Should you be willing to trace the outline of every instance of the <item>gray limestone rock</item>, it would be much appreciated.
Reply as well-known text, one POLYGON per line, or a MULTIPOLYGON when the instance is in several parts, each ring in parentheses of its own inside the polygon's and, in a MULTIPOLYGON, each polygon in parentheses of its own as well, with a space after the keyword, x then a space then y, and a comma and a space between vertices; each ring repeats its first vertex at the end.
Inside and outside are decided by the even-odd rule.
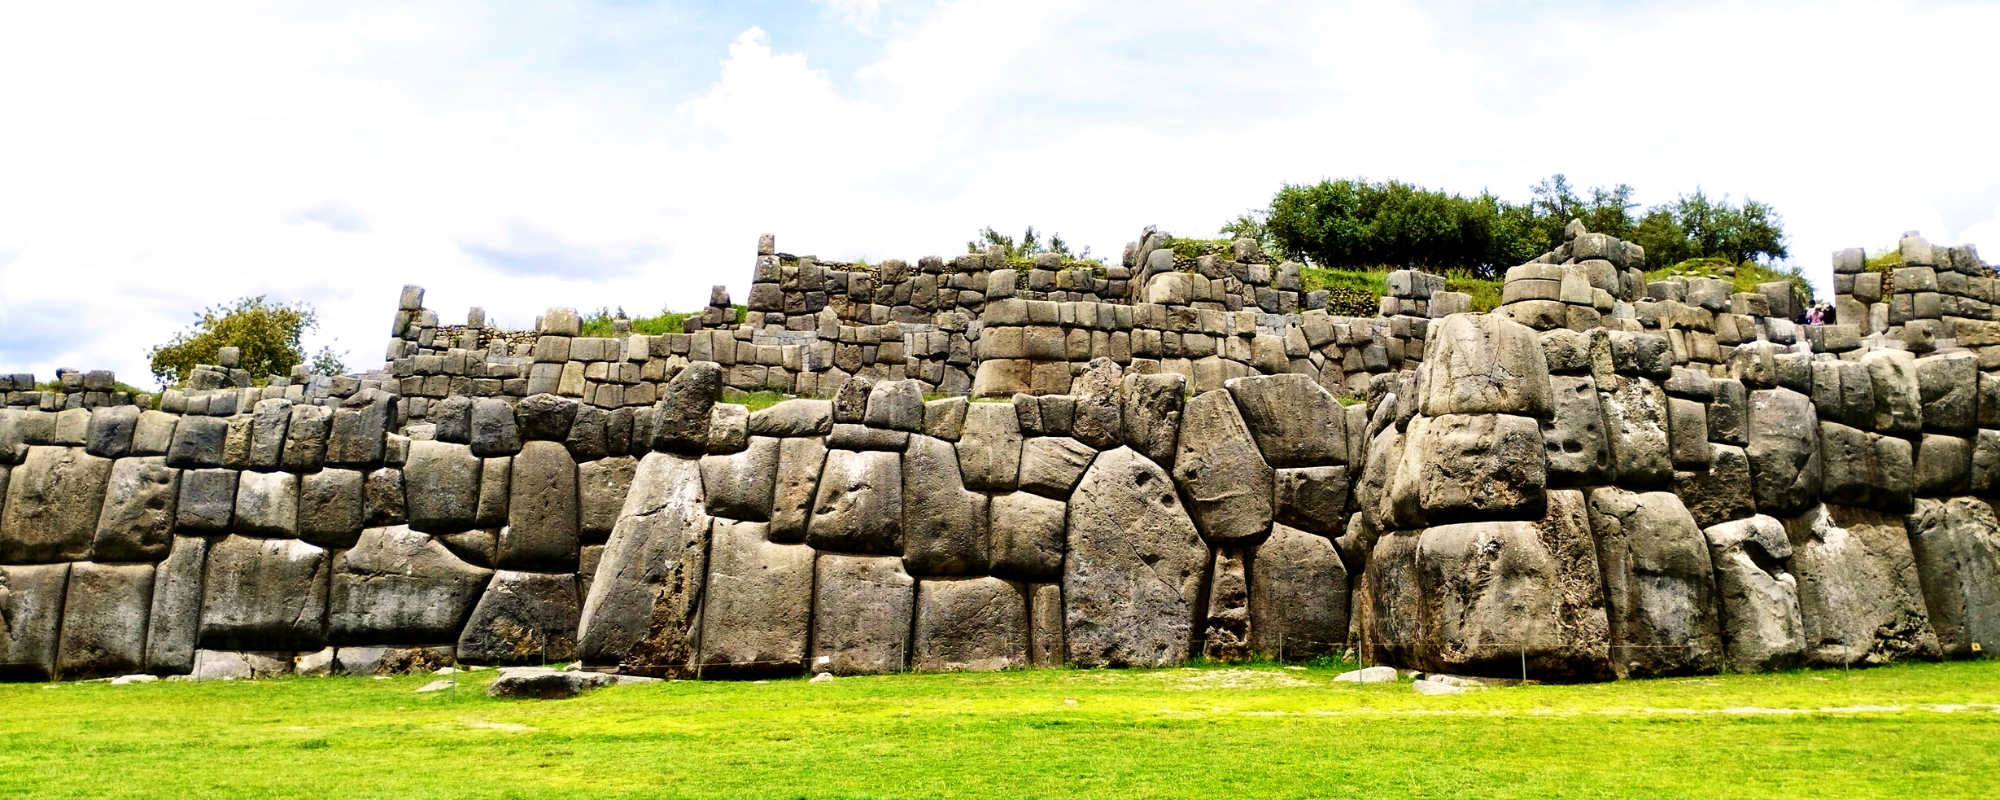
POLYGON ((576 653, 576 635, 581 612, 576 574, 498 571, 484 590, 457 640, 456 659, 462 663, 520 665, 574 660, 576 653))
POLYGON ((1099 455, 1071 498, 1063 582, 1065 638, 1071 662, 1080 666, 1158 666, 1182 663, 1188 656, 1208 553, 1166 474, 1157 465, 1127 447, 1099 455))
POLYGON ((1421 412, 1426 415, 1500 413, 1547 419, 1553 414, 1545 355, 1534 329, 1495 314, 1456 314, 1432 322, 1427 332, 1423 370, 1421 412))
POLYGON ((914 380, 881 381, 871 387, 862 422, 870 427, 909 432, 921 432, 924 416, 924 406, 921 384, 914 380))
POLYGON ((1706 407, 1699 401, 1680 398, 1668 398, 1668 432, 1671 463, 1678 470, 1704 470, 1708 468, 1712 454, 1707 439, 1706 407))
POLYGON ((1331 540, 1279 523, 1251 557, 1248 579, 1251 645, 1257 652, 1279 660, 1304 661, 1345 650, 1349 625, 1349 576, 1331 540))
POLYGON ((1923 428, 1923 414, 1914 354, 1902 350, 1872 349, 1862 356, 1861 363, 1867 367, 1872 382, 1875 405, 1875 432, 1907 436, 1915 436, 1923 428))
POLYGON ((799 437, 780 439, 778 463, 774 483, 774 494, 769 535, 772 542, 791 544, 804 543, 817 492, 819 477, 828 451, 820 438, 799 437))
POLYGON ((1918 499, 1914 511, 1906 519, 1914 561, 1931 623, 1943 655, 1952 658, 1977 658, 2000 643, 2000 522, 1987 502, 1967 497, 1958 497, 1947 500, 1918 499))
POLYGON ((363 389, 342 402, 341 407, 334 411, 328 427, 326 451, 326 462, 334 466, 351 467, 371 466, 382 462, 386 453, 386 440, 395 405, 393 397, 378 390, 363 389))
POLYGON ((0 639, 0 681, 49 681, 57 676, 57 658, 66 587, 71 567, 70 563, 0 566, 0 639))
POLYGON ((1949 435, 1925 433, 1917 443, 1914 466, 1915 489, 1918 495, 1934 497, 1961 494, 1969 491, 1974 443, 1967 439, 1949 435))
POLYGON ((97 524, 91 558, 100 562, 155 561, 166 556, 171 539, 180 481, 180 470, 165 466, 164 457, 122 457, 113 464, 97 524))
POLYGON ((320 470, 325 465, 327 440, 333 409, 323 406, 307 405, 293 405, 289 411, 289 418, 279 464, 284 470, 297 473, 308 473, 320 470))
POLYGON ((1029 588, 1029 658, 1032 666, 1042 668, 1061 666, 1066 661, 1063 625, 1064 619, 1060 584, 1033 584, 1029 588))
POLYGON ((925 579, 919 583, 916 600, 911 668, 922 671, 996 671, 1030 665, 1028 600, 1025 585, 991 577, 974 577, 955 579, 925 579))
POLYGON ((721 677, 797 673, 805 667, 812 610, 814 550, 798 544, 776 544, 768 540, 766 523, 716 522, 710 550, 707 595, 703 603, 699 659, 703 675, 721 677))
POLYGON ((1704 531, 1715 570, 1721 625, 1727 661, 1737 672, 1758 672, 1791 668, 1803 660, 1805 648, 1804 630, 1797 593, 1797 580, 1785 569, 1792 552, 1784 525, 1772 517, 1760 515, 1709 527, 1704 531))
POLYGON ((991 538, 992 550, 991 569, 994 575, 1019 580, 1057 580, 1062 574, 1066 529, 1066 503, 1026 492, 1011 492, 994 495, 991 501, 991 538))
POLYGON ((472 444, 472 415, 477 399, 469 396, 453 395, 437 402, 431 406, 428 418, 436 427, 436 441, 468 445, 472 444))
POLYGON ((588 543, 600 543, 606 540, 614 527, 627 495, 638 463, 638 459, 628 456, 614 456, 580 464, 578 468, 579 532, 581 541, 588 543))
POLYGON ((704 452, 710 454, 726 454, 739 452, 748 446, 747 424, 749 413, 746 406, 735 404, 719 403, 712 407, 708 441, 704 452))
POLYGON ((199 642, 204 648, 315 650, 325 645, 328 578, 331 558, 326 550, 294 539, 266 539, 230 535, 211 545, 205 564, 199 642))
POLYGON ((956 442, 962 437, 965 416, 969 401, 962 396, 942 398, 925 402, 924 434, 950 442, 956 442))
POLYGON ((826 457, 806 535, 806 543, 817 549, 839 552, 898 555, 902 553, 902 493, 901 454, 881 451, 830 450, 826 457))
POLYGON ((150 673, 185 674, 191 671, 200 628, 200 614, 203 597, 203 574, 210 543, 207 537, 175 536, 166 558, 156 568, 151 595, 145 646, 144 670, 150 673))
POLYGON ((86 440, 86 451, 92 455, 105 458, 123 458, 131 454, 134 435, 142 412, 137 406, 115 406, 97 409, 91 413, 86 440))
POLYGON ((623 510, 607 544, 585 600, 578 636, 579 657, 588 665, 620 666, 627 671, 676 677, 689 673, 697 655, 695 645, 706 574, 712 519, 706 514, 699 459, 666 453, 650 453, 641 460, 623 510))
POLYGON ((956 447, 963 479, 968 488, 992 491, 1011 491, 1017 487, 1023 442, 1017 414, 1011 404, 981 402, 968 405, 963 434, 956 447))
POLYGON ((750 438, 742 451, 731 455, 705 455, 700 462, 709 512, 714 516, 746 521, 769 521, 772 515, 774 493, 781 452, 781 439, 759 436, 750 438))
POLYGON ((1668 429, 1669 423, 1667 397, 1659 385, 1644 378, 1628 378, 1615 388, 1600 387, 1600 403, 1605 420, 1612 472, 1620 485, 1635 488, 1665 488, 1672 480, 1672 465, 1668 429))
POLYGON ((201 416, 184 416, 175 428, 173 441, 167 455, 169 465, 181 468, 202 468, 221 466, 223 459, 224 446, 228 431, 228 421, 222 418, 201 416))
POLYGON ((1679 498, 1668 492, 1638 493, 1607 486, 1589 491, 1590 516, 1607 603, 1612 662, 1621 678, 1709 673, 1718 667, 1723 654, 1717 610, 1714 572, 1705 539, 1679 498))
POLYGON ((455 641, 467 615, 494 573, 465 563, 429 535, 401 526, 366 529, 354 547, 334 555, 328 616, 329 640, 338 645, 419 644, 455 641))
POLYGON ((1122 386, 1122 369, 1112 359, 1101 357, 1091 361, 1071 387, 1077 397, 1069 430, 1072 437, 1094 448, 1101 450, 1117 447, 1122 439, 1122 416, 1125 403, 1122 386))
POLYGON ((331 671, 337 674, 356 676, 391 676, 411 674, 433 674, 436 670, 456 664, 454 649, 448 646, 350 646, 336 649, 331 671))
POLYGON ((156 571, 153 564, 103 564, 80 562, 72 565, 67 588, 57 660, 57 672, 66 680, 130 674, 143 670, 148 621, 156 571))
POLYGON ((189 677, 194 680, 244 680, 279 677, 293 673, 292 653, 279 651, 230 651, 203 649, 195 652, 189 677))
POLYGON ((492 397, 476 398, 471 409, 469 421, 469 443, 475 455, 485 458, 491 458, 511 456, 519 451, 521 444, 521 436, 514 408, 502 399, 492 397))
POLYGON ((230 531, 235 505, 235 495, 239 482, 238 473, 233 470, 217 469, 183 470, 177 498, 175 524, 178 532, 218 533, 230 531))
POLYGON ((577 417, 579 404, 575 400, 552 394, 543 393, 530 396, 519 401, 514 410, 520 436, 528 441, 550 441, 561 442, 567 439, 577 417))
POLYGON ((987 573, 990 555, 987 495, 965 489, 953 444, 924 435, 913 435, 902 457, 902 508, 903 554, 906 570, 917 576, 973 575, 987 573))
POLYGON ((421 440, 412 442, 404 470, 407 495, 407 515, 411 529, 428 533, 445 534, 461 532, 474 526, 479 502, 483 461, 465 444, 421 440))
POLYGON ((816 565, 817 576, 814 588, 812 639, 813 670, 842 676, 900 671, 907 667, 915 598, 915 580, 905 573, 900 558, 819 554, 816 565))
POLYGON ((156 410, 143 411, 139 416, 132 435, 131 456, 165 456, 170 449, 174 431, 180 419, 179 415, 171 414, 156 410))
POLYGON ((265 471, 274 470, 280 467, 292 412, 292 401, 281 398, 272 398, 259 401, 255 406, 251 420, 250 437, 246 463, 246 468, 265 471))
POLYGON ((507 699, 535 699, 546 700, 571 698, 595 689, 638 680, 635 676, 614 675, 594 672, 510 669, 505 671, 487 687, 488 697, 507 699))
POLYGON ((1750 462, 1754 495, 1760 513, 1775 515, 1797 514, 1818 501, 1822 480, 1822 469, 1818 439, 1819 427, 1810 398, 1788 389, 1768 389, 1751 392, 1749 445, 1746 452, 1750 462))
POLYGON ((1019 477, 1019 488, 1057 499, 1066 498, 1097 454, 1096 449, 1075 439, 1067 437, 1046 436, 1028 439, 1022 447, 1019 477))
POLYGON ((1130 374, 1123 378, 1122 439, 1136 451, 1169 470, 1173 466, 1187 386, 1186 376, 1170 372, 1154 374, 1130 374))
POLYGON ((611 454, 607 436, 607 412, 593 405, 579 404, 567 435, 562 441, 577 462, 595 461, 611 454))
POLYGON ((1279 522, 1325 536, 1336 536, 1343 532, 1348 521, 1350 489, 1350 467, 1343 465, 1281 469, 1275 470, 1274 517, 1279 522))
POLYGON ((1550 378, 1553 409, 1553 423, 1543 431, 1549 483, 1553 485, 1589 485, 1607 482, 1613 472, 1604 415, 1595 381, 1590 375, 1557 375, 1550 378))
POLYGON ((1711 382, 1715 392, 1715 402, 1707 407, 1708 437, 1709 441, 1741 447, 1748 445, 1749 406, 1747 389, 1741 381, 1730 379, 1718 379, 1711 382))
POLYGON ((395 468, 383 468, 367 472, 364 477, 363 492, 363 523, 365 527, 385 527, 406 523, 404 478, 402 470, 395 468))
POLYGON ((570 571, 575 568, 580 536, 576 465, 565 447, 554 441, 530 440, 512 460, 512 484, 509 503, 508 526, 502 530, 498 543, 497 565, 502 569, 535 571, 570 571))
POLYGON ((1914 365, 1922 411, 1922 427, 1924 431, 1960 436, 1972 436, 1975 429, 1978 407, 1979 358, 1969 351, 1930 355, 1916 360, 1914 365))
POLYGON ((1282 374, 1232 379, 1224 383, 1265 461, 1274 468, 1307 467, 1346 463, 1345 413, 1333 395, 1310 376, 1301 374, 1282 374))
POLYGON ((745 426, 748 436, 795 437, 824 436, 832 431, 832 401, 813 399, 790 399, 751 413, 745 426))
POLYGON ((1673 492, 1680 497, 1698 526, 1710 526, 1756 514, 1748 456, 1741 447, 1723 444, 1710 444, 1711 462, 1708 471, 1676 471, 1673 492))
POLYGON ((1503 414, 1451 414, 1429 420, 1412 444, 1421 455, 1420 501, 1427 519, 1440 523, 1476 519, 1539 519, 1545 514, 1546 465, 1543 438, 1537 423, 1529 417, 1503 414))
POLYGON ((474 566, 489 569, 493 568, 496 560, 498 531, 492 530, 472 530, 454 534, 447 534, 435 536, 439 543, 461 560, 474 566))
POLYGON ((833 424, 863 424, 865 417, 869 398, 872 392, 873 381, 864 377, 858 377, 842 384, 836 392, 832 402, 833 424))
POLYGON ((234 531, 241 534, 281 538, 296 538, 299 512, 298 476, 282 472, 265 473, 246 471, 240 473, 236 497, 234 531))
POLYGON ((1797 580, 1809 664, 1828 666, 1878 664, 1911 659, 1937 658, 1940 651, 1937 637, 1930 623, 1904 517, 1847 506, 1819 505, 1796 517, 1784 520, 1793 552, 1789 568, 1797 580))
POLYGON ((27 564, 89 559, 106 491, 115 462, 87 454, 82 447, 29 446, 26 459, 9 471, 4 506, 0 508, 0 563, 27 564))
POLYGON ((474 517, 474 524, 479 527, 496 529, 507 524, 507 519, 511 490, 512 460, 511 456, 496 456, 482 459, 478 505, 474 517))
POLYGON ((327 469, 301 476, 298 511, 298 535, 300 539, 323 547, 336 548, 352 547, 364 526, 364 475, 358 471, 341 469, 327 469))
POLYGON ((1235 547, 1216 547, 1210 567, 1210 577, 1207 583, 1207 605, 1204 617, 1200 623, 1201 637, 1197 650, 1209 661, 1220 662, 1244 661, 1251 657, 1249 591, 1246 563, 1249 548, 1235 547))
POLYGON ((1214 390, 1189 400, 1182 415, 1183 431, 1179 439, 1173 470, 1175 481, 1188 499, 1188 509, 1206 541, 1215 544, 1256 542, 1268 534, 1273 515, 1274 472, 1261 455, 1227 390, 1214 390))
POLYGON ((653 437, 652 446, 655 450, 693 455, 706 452, 712 409, 720 394, 722 379, 720 367, 713 362, 694 361, 674 376, 662 391, 662 396, 654 410, 652 431, 653 437))

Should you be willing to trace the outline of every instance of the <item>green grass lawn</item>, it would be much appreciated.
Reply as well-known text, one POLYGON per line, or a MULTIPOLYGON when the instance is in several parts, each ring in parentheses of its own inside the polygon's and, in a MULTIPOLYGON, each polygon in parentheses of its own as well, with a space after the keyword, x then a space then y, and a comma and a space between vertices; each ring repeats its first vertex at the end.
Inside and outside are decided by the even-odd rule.
POLYGON ((414 694, 432 675, 390 679, 296 678, 248 683, 0 685, 0 797, 408 798, 809 797, 1337 797, 1630 797, 1661 798, 1970 797, 1991 794, 2000 769, 2000 661, 1489 690, 1452 696, 1420 697, 1408 685, 1333 684, 1338 667, 1255 667, 865 677, 826 682, 683 682, 614 688, 564 701, 494 701, 480 692, 493 671, 463 674, 458 694, 414 694))

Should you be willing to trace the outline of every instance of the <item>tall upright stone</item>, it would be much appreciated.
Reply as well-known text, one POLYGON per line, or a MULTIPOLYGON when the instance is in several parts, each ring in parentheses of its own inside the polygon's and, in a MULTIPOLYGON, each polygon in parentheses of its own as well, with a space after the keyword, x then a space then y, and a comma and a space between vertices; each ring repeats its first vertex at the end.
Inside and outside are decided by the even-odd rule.
POLYGON ((585 600, 578 635, 578 652, 584 663, 595 666, 619 666, 645 675, 668 676, 690 675, 696 655, 695 640, 707 570, 711 520, 705 510, 699 459, 668 453, 650 453, 641 460, 618 523, 604 549, 596 575, 585 600))
POLYGON ((1159 666, 1182 663, 1188 656, 1203 573, 1207 566, 1207 550, 1167 476, 1156 464, 1124 446, 1098 456, 1072 496, 1063 582, 1065 637, 1071 662, 1081 666, 1159 666))
POLYGON ((1265 461, 1227 390, 1216 389, 1186 402, 1172 475, 1189 502, 1187 510, 1205 539, 1212 544, 1254 543, 1267 535, 1274 515, 1273 501, 1274 471, 1265 461))

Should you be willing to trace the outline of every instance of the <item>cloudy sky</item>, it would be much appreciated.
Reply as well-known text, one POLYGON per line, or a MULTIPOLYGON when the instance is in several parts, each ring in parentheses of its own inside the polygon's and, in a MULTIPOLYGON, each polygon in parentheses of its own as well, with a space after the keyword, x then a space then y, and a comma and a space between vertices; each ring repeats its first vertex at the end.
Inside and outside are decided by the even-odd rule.
POLYGON ((1821 276, 1831 249, 1886 246, 1910 228, 1941 242, 1973 241, 2000 262, 2000 94, 1991 57, 2000 4, 1861 2, 1126 2, 795 0, 788 2, 9 3, 0 7, 0 372, 113 367, 126 382, 148 386, 145 353, 207 306, 249 294, 313 302, 324 321, 308 345, 333 344, 357 370, 379 363, 400 285, 420 283, 442 318, 455 322, 477 304, 502 326, 524 327, 546 306, 696 309, 716 282, 744 298, 757 234, 772 231, 786 252, 873 259, 957 253, 977 228, 1035 226, 1113 256, 1146 225, 1203 237, 1286 182, 1361 175, 1525 200, 1532 183, 1560 171, 1582 186, 1630 182, 1649 205, 1697 188, 1770 202, 1785 215, 1796 263, 1821 276))

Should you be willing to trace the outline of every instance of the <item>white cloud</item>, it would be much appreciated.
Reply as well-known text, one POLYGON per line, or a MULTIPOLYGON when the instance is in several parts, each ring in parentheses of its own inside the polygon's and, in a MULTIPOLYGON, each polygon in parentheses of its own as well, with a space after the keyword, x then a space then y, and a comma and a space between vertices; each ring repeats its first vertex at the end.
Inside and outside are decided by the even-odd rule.
POLYGON ((870 25, 883 4, 883 0, 812 0, 817 4, 823 6, 829 11, 842 18, 850 25, 865 33, 869 31, 870 25))

